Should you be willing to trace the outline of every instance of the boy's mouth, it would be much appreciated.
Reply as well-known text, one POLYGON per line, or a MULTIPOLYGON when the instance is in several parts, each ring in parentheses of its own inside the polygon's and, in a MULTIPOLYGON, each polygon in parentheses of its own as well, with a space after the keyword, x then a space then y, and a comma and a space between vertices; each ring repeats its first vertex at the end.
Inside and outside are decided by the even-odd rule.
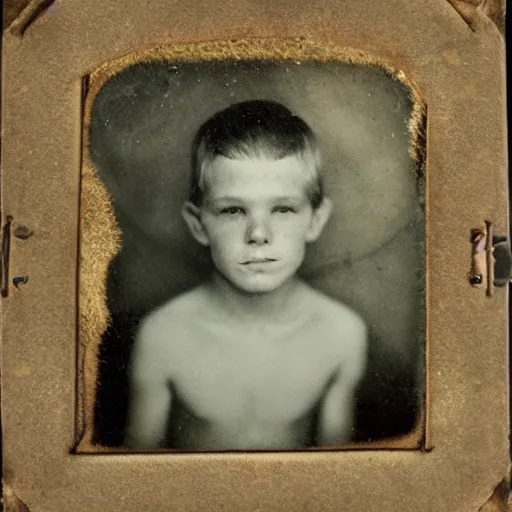
POLYGON ((243 261, 241 264, 243 265, 258 264, 276 262, 277 260, 273 258, 261 257, 259 258, 254 258, 247 260, 243 261))

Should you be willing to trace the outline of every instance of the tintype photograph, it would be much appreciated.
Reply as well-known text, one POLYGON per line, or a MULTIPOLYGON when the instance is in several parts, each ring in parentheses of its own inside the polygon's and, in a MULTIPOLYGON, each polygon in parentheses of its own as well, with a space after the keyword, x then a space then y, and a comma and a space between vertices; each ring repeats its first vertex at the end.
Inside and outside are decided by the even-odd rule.
POLYGON ((376 64, 340 62, 238 60, 178 61, 159 59, 129 64, 103 81, 90 102, 88 130, 88 157, 110 198, 120 236, 120 249, 109 265, 106 298, 110 319, 99 345, 94 417, 94 443, 99 446, 139 451, 262 451, 357 448, 401 440, 401 448, 420 448, 424 429, 425 355, 425 253, 424 189, 418 100, 406 79, 376 64))

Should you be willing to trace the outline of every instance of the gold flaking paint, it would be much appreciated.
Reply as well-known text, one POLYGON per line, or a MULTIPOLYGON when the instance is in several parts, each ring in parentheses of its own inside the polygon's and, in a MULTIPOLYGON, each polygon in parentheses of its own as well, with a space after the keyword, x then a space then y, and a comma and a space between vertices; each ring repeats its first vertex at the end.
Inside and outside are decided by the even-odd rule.
POLYGON ((98 368, 98 352, 102 335, 107 328, 110 316, 106 302, 106 290, 108 266, 121 247, 120 234, 111 200, 95 169, 89 162, 85 161, 82 168, 80 214, 80 259, 79 282, 79 342, 82 349, 78 352, 85 355, 80 362, 79 374, 83 376, 84 382, 79 383, 80 395, 78 399, 78 416, 81 420, 82 425, 77 425, 82 439, 80 444, 92 445, 94 409, 98 368))
MULTIPOLYGON (((324 43, 318 43, 302 38, 292 39, 248 39, 217 41, 187 44, 183 43, 163 45, 137 51, 107 62, 90 73, 89 88, 84 107, 83 153, 80 216, 79 321, 79 341, 84 355, 79 364, 79 374, 83 371, 83 382, 79 384, 77 432, 80 438, 76 451, 83 452, 105 451, 105 448, 93 444, 94 411, 98 372, 98 351, 102 336, 108 326, 110 315, 106 303, 106 284, 109 264, 121 248, 121 234, 117 224, 111 199, 89 158, 89 130, 95 97, 108 80, 131 65, 158 61, 189 62, 229 60, 238 61, 256 60, 279 61, 323 62, 365 65, 384 70, 408 88, 412 103, 412 112, 408 122, 409 138, 409 154, 417 164, 417 172, 422 173, 425 154, 425 139, 424 128, 426 116, 426 107, 418 88, 404 72, 365 52, 324 43)), ((115 453, 120 449, 106 449, 115 453)), ((381 447, 386 447, 387 443, 383 442, 381 447)))

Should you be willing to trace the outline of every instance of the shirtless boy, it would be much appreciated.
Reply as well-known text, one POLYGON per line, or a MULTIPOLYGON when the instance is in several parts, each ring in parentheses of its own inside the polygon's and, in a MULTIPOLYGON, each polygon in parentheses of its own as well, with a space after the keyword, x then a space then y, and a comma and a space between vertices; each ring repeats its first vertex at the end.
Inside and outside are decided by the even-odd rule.
POLYGON ((255 100, 236 104, 216 114, 201 127, 196 138, 192 193, 182 212, 194 238, 209 249, 215 270, 209 281, 163 305, 144 319, 137 335, 132 363, 131 398, 125 445, 143 451, 167 447, 185 450, 288 450, 319 446, 340 446, 351 440, 354 416, 354 391, 365 368, 367 337, 365 323, 354 311, 308 286, 297 275, 307 244, 317 240, 330 215, 331 203, 322 193, 319 156, 314 135, 306 123, 277 102, 255 100))

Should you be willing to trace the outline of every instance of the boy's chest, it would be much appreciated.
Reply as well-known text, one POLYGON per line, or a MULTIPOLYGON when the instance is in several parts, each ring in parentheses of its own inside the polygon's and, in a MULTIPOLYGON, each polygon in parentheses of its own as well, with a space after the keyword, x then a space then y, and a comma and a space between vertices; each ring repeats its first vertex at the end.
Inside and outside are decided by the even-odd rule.
POLYGON ((252 343, 247 338, 235 344, 230 342, 214 343, 202 343, 200 349, 188 354, 179 364, 173 380, 175 391, 196 415, 212 421, 225 422, 250 418, 270 423, 296 420, 309 411, 325 394, 326 388, 339 364, 327 351, 321 351, 321 343, 310 339, 306 342, 298 335, 295 339, 274 343, 268 342, 252 343))

